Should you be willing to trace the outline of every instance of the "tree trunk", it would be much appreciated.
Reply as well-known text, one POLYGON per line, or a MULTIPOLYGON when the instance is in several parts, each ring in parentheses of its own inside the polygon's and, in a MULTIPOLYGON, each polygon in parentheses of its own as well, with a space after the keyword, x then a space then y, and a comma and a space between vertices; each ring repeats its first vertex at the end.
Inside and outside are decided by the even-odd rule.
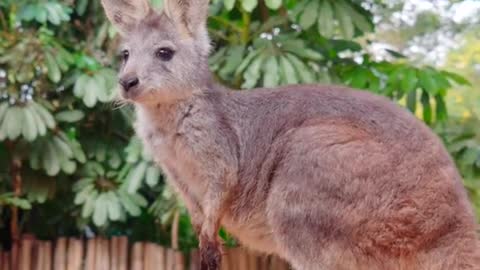
MULTIPOLYGON (((10 171, 12 182, 13 192, 15 197, 20 197, 22 192, 22 187, 21 170, 22 162, 20 158, 15 155, 15 143, 10 141, 9 141, 7 145, 11 158, 10 171)), ((17 269, 19 265, 18 262, 18 258, 20 243, 20 232, 19 228, 18 215, 18 207, 14 206, 11 206, 11 213, 10 230, 12 242, 12 246, 11 253, 12 251, 11 266, 15 269, 17 269)))

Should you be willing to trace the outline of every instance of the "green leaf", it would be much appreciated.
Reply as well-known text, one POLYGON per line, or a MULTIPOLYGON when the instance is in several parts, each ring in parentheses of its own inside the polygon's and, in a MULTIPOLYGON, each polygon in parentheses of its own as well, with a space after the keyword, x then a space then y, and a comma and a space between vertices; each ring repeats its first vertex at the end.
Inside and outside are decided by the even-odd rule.
POLYGON ((423 108, 423 117, 424 121, 428 124, 431 124, 432 120, 432 112, 429 95, 427 92, 428 91, 422 91, 421 100, 421 101, 423 108))
POLYGON ((119 190, 120 200, 120 201, 122 205, 129 214, 133 216, 138 216, 141 214, 141 210, 139 206, 132 201, 130 194, 122 190, 119 190))
POLYGON ((12 106, 7 110, 5 118, 2 125, 2 130, 6 131, 5 133, 10 140, 13 140, 20 136, 20 135, 22 131, 23 120, 24 116, 20 107, 16 106, 12 106), (3 128, 3 126, 6 126, 6 129, 3 128))
POLYGON ((83 101, 86 106, 90 108, 94 107, 96 103, 98 98, 98 94, 104 90, 101 85, 99 80, 96 79, 96 77, 90 77, 90 78, 87 82, 85 88, 85 93, 83 97, 83 101))
POLYGON ((385 49, 385 51, 389 53, 391 55, 396 58, 404 58, 402 59, 408 58, 403 54, 394 50, 389 49, 385 49))
POLYGON ((146 162, 140 162, 140 163, 136 165, 132 171, 129 174, 127 178, 128 180, 128 186, 127 190, 129 193, 133 193, 137 191, 141 184, 146 172, 147 164, 146 162))
POLYGON ((3 102, 1 103, 0 104, 0 124, 1 124, 9 107, 9 106, 8 102, 3 102))
POLYGON ((35 17, 36 21, 41 23, 45 23, 47 19, 47 10, 41 6, 40 5, 36 5, 35 12, 35 17))
POLYGON ((46 171, 47 175, 52 176, 57 175, 60 170, 60 163, 56 154, 56 150, 54 145, 52 141, 48 141, 47 143, 46 141, 45 153, 43 156, 43 167, 46 171))
POLYGON ((117 84, 117 72, 114 70, 109 68, 105 68, 101 70, 100 69, 99 73, 102 77, 104 85, 104 96, 100 95, 99 97, 100 101, 105 102, 110 102, 115 95, 116 94, 117 84))
POLYGON ((69 14, 72 10, 59 3, 52 2, 48 2, 42 5, 44 6, 44 7, 47 11, 47 18, 51 23, 55 25, 59 25, 62 21, 68 21, 70 18, 69 14))
POLYGON ((341 1, 348 12, 350 15, 354 24, 356 25, 358 29, 365 33, 374 31, 373 30, 373 24, 367 20, 367 18, 363 15, 358 12, 354 7, 347 3, 343 1, 341 1))
POLYGON ((82 178, 74 183, 72 187, 72 190, 76 192, 79 192, 85 188, 89 185, 94 183, 96 181, 92 178, 82 178))
POLYGON ((148 201, 141 195, 137 193, 132 193, 134 194, 128 194, 130 199, 137 205, 142 207, 146 207, 148 205, 148 201))
POLYGON ((291 53, 303 58, 316 61, 324 59, 323 55, 320 53, 316 51, 306 47, 305 43, 301 40, 287 40, 283 42, 282 43, 282 48, 283 50, 291 53))
POLYGON ((117 197, 114 192, 110 191, 106 193, 106 200, 108 212, 108 216, 110 220, 116 221, 120 219, 122 215, 122 210, 121 205, 118 198, 117 197))
POLYGON ((381 85, 381 81, 379 77, 372 72, 369 72, 368 85, 368 89, 376 93, 380 92, 381 85))
POLYGON ((208 59, 208 62, 211 70, 213 71, 217 71, 219 66, 225 60, 225 56, 228 47, 222 47, 217 51, 212 54, 208 59))
POLYGON ((241 0, 242 2, 242 7, 248 12, 252 12, 258 4, 258 1, 256 0, 241 0))
POLYGON ((438 88, 434 79, 430 71, 428 70, 421 70, 417 73, 419 73, 419 79, 421 87, 425 90, 431 95, 436 95, 438 91, 438 88))
POLYGON ((160 177, 160 171, 157 167, 153 166, 149 166, 146 172, 146 182, 148 186, 153 187, 157 185, 159 181, 160 177))
POLYGON ((105 172, 104 168, 103 168, 102 164, 99 163, 95 161, 88 161, 85 165, 85 169, 88 173, 86 174, 93 177, 104 176, 105 172))
POLYGON ((311 0, 300 17, 299 23, 300 25, 303 29, 307 29, 314 25, 317 20, 317 19, 319 4, 318 0, 311 0))
POLYGON ((76 163, 74 161, 68 160, 64 160, 61 164, 61 169, 64 173, 69 174, 73 174, 77 168, 76 163))
POLYGON ((291 12, 288 13, 289 18, 293 21, 297 21, 297 19, 300 13, 303 12, 306 6, 309 2, 307 1, 300 1, 296 3, 295 4, 292 10, 291 8, 291 12))
POLYGON ((74 63, 74 59, 71 53, 64 48, 60 46, 56 46, 55 51, 56 49, 57 55, 57 62, 60 67, 61 70, 63 71, 67 71, 70 64, 74 63))
POLYGON ((58 6, 57 6, 52 3, 45 3, 44 6, 46 8, 47 12, 47 18, 51 23, 55 25, 59 25, 61 21, 61 10, 58 10, 58 6))
POLYGON ((22 108, 23 115, 23 120, 22 133, 24 138, 28 141, 33 141, 37 136, 37 131, 35 119, 30 110, 29 111, 27 107, 23 107, 25 108, 22 108))
POLYGON ((335 12, 339 22, 341 32, 342 32, 344 38, 348 39, 352 39, 354 35, 354 25, 352 19, 350 15, 343 5, 341 4, 339 0, 338 0, 334 2, 335 12))
POLYGON ((46 125, 44 121, 35 109, 33 105, 29 105, 25 107, 27 108, 26 109, 30 111, 30 113, 33 117, 35 122, 35 126, 38 134, 40 136, 42 136, 46 134, 47 129, 46 125))
POLYGON ((291 62, 299 75, 301 82, 306 83, 312 83, 316 81, 316 80, 315 76, 307 66, 307 65, 303 63, 300 59, 292 54, 286 54, 287 57, 291 62))
POLYGON ((228 49, 227 54, 225 58, 225 64, 219 71, 219 75, 224 78, 235 71, 239 66, 241 63, 243 59, 245 48, 244 46, 232 46, 232 47, 228 49))
POLYGON ((63 159, 68 159, 73 157, 73 152, 68 144, 61 139, 57 136, 53 136, 51 140, 52 141, 55 148, 55 151, 57 155, 57 157, 61 157, 63 159))
POLYGON ((259 55, 258 57, 253 60, 244 74, 244 78, 245 82, 243 83, 242 88, 251 88, 256 86, 259 79, 260 79, 261 73, 260 73, 263 62, 265 59, 265 55, 259 55))
POLYGON ((94 185, 92 184, 88 184, 88 185, 75 195, 74 204, 79 205, 85 203, 90 196, 91 193, 94 189, 94 185))
POLYGON ((109 158, 108 162, 111 168, 118 169, 122 163, 122 160, 118 151, 114 150, 113 150, 109 152, 109 158))
POLYGON ((26 210, 31 209, 31 204, 28 200, 16 197, 10 197, 12 198, 8 198, 5 200, 8 204, 19 207, 20 208, 26 210))
POLYGON ((235 5, 236 0, 224 0, 224 3, 225 7, 228 11, 232 10, 235 5))
POLYGON ((55 83, 59 82, 61 78, 61 72, 59 67, 56 61, 50 52, 45 52, 45 59, 48 72, 48 78, 55 83))
POLYGON ((418 81, 416 69, 412 68, 406 68, 406 71, 405 69, 404 74, 403 79, 401 83, 401 87, 403 91, 408 93, 416 89, 416 88, 418 81))
POLYGON ((287 84, 296 84, 298 83, 298 79, 295 73, 295 70, 293 66, 290 62, 286 57, 280 57, 280 65, 283 77, 283 81, 287 84))
POLYGON ((81 214, 83 218, 87 218, 91 216, 93 213, 95 207, 95 203, 97 198, 98 192, 95 190, 93 190, 89 195, 83 205, 81 214))
POLYGON ((254 50, 249 53, 240 64, 236 70, 235 72, 235 76, 236 76, 242 73, 251 63, 253 59, 259 55, 260 51, 258 50, 254 50))
POLYGON ((444 121, 446 120, 448 115, 447 112, 447 108, 443 97, 439 95, 437 95, 435 96, 436 106, 436 120, 439 121, 444 121))
POLYGON ((106 145, 103 144, 99 142, 96 147, 95 152, 95 157, 97 161, 101 162, 105 161, 107 152, 106 145))
POLYGON ((74 155, 74 157, 77 161, 81 163, 85 163, 86 162, 86 158, 85 154, 82 149, 81 145, 76 141, 72 140, 67 140, 68 144, 69 143, 74 155))
POLYGON ((413 113, 417 112, 416 111, 417 99, 417 93, 416 89, 415 89, 408 92, 406 103, 408 109, 413 113))
POLYGON ((83 111, 79 110, 71 110, 67 111, 63 111, 56 114, 55 117, 56 120, 59 121, 65 122, 72 123, 79 121, 82 119, 83 119, 84 115, 83 111))
POLYGON ((461 161, 462 163, 470 166, 474 164, 479 156, 479 154, 480 154, 476 148, 467 148, 462 152, 461 157, 461 161))
POLYGON ((110 97, 109 93, 110 87, 107 86, 107 79, 106 74, 102 72, 97 72, 99 73, 95 74, 94 79, 96 81, 96 85, 98 85, 98 88, 94 91, 96 91, 96 95, 99 101, 104 102, 105 102, 109 101, 110 97))
POLYGON ((74 88, 74 92, 75 96, 79 97, 83 97, 85 95, 86 85, 89 80, 90 80, 90 76, 84 74, 80 76, 79 76, 75 83, 74 88))
POLYGON ((435 70, 431 73, 435 82, 435 84, 437 87, 438 94, 445 96, 448 89, 452 86, 449 80, 441 73, 435 70))
POLYGON ((75 4, 77 14, 81 16, 84 15, 85 12, 87 8, 89 0, 77 0, 76 5, 75 4))
POLYGON ((465 85, 472 86, 472 84, 465 78, 458 74, 445 71, 440 72, 445 75, 449 80, 453 80, 456 83, 460 85, 465 85))
POLYGON ((56 124, 54 119, 50 112, 42 106, 37 103, 33 102, 32 101, 32 105, 35 110, 43 120, 45 124, 48 128, 52 129, 54 128, 56 124))
POLYGON ((349 40, 330 40, 331 45, 333 46, 336 54, 343 51, 349 50, 353 52, 360 52, 362 51, 362 47, 359 43, 349 40))
POLYGON ((102 226, 106 224, 107 220, 107 200, 106 195, 105 193, 101 193, 97 198, 95 202, 93 217, 93 221, 96 226, 102 226))
POLYGON ((134 136, 135 137, 132 137, 130 142, 126 149, 125 150, 127 154, 126 161, 129 163, 135 163, 139 160, 142 150, 142 143, 140 139, 138 137, 134 136))
POLYGON ((325 37, 329 38, 333 36, 335 28, 334 20, 334 16, 332 7, 329 1, 327 0, 323 0, 320 6, 320 8, 318 20, 318 25, 319 33, 325 37))
POLYGON ((278 64, 277 60, 275 56, 270 56, 264 63, 263 72, 264 70, 263 85, 265 87, 273 87, 278 85, 279 79, 279 71, 278 64))
POLYGON ((358 67, 360 68, 356 68, 353 72, 352 77, 350 84, 352 87, 360 89, 365 89, 366 87, 368 75, 368 70, 363 67, 358 67))
POLYGON ((36 15, 36 11, 37 11, 36 5, 23 5, 18 15, 18 19, 21 20, 30 21, 34 19, 36 15))
POLYGON ((394 92, 399 90, 401 81, 403 74, 404 70, 402 66, 393 66, 392 69, 387 72, 388 78, 387 82, 386 82, 384 94, 390 97, 392 97, 394 92))
POLYGON ((300 53, 306 49, 306 46, 304 41, 299 39, 289 39, 281 42, 282 48, 285 51, 290 52, 295 54, 299 54, 300 53))
POLYGON ((35 170, 39 170, 41 168, 40 159, 40 155, 39 144, 34 144, 32 147, 31 152, 29 156, 30 167, 35 170))
POLYGON ((276 10, 281 6, 282 2, 282 0, 265 0, 265 3, 267 7, 271 9, 276 10))
POLYGON ((308 48, 307 47, 304 51, 299 54, 299 56, 302 56, 310 60, 317 61, 322 60, 324 59, 323 55, 316 51, 308 48))

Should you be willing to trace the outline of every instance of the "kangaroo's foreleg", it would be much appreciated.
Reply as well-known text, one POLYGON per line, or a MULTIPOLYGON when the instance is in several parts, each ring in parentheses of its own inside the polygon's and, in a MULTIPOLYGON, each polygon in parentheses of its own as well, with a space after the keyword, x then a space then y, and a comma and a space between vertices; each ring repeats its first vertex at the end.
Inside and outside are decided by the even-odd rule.
POLYGON ((221 242, 218 236, 218 231, 220 226, 220 222, 227 207, 230 195, 231 186, 228 184, 231 183, 225 173, 218 177, 213 176, 209 182, 208 189, 204 198, 204 219, 199 236, 200 246, 201 270, 218 270, 220 266, 222 250, 221 242))

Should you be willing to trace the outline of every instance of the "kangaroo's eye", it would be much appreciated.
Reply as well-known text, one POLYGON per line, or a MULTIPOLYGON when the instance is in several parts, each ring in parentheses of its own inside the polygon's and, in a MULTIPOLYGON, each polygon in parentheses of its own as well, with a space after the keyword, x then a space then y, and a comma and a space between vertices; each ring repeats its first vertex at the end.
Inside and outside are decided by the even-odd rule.
POLYGON ((127 50, 122 50, 120 54, 121 59, 125 62, 128 60, 129 56, 129 51, 127 50))
POLYGON ((166 47, 164 47, 157 49, 155 52, 155 56, 162 60, 163 61, 168 61, 172 59, 174 55, 175 51, 171 49, 166 47))

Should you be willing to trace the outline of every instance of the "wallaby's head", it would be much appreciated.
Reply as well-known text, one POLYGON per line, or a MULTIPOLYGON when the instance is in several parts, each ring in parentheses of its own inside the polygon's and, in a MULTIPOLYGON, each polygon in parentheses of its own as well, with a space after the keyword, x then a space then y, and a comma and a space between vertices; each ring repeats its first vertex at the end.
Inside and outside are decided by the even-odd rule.
POLYGON ((164 0, 164 11, 158 12, 152 8, 147 0, 101 0, 108 18, 120 33, 123 41, 119 51, 122 63, 119 73, 119 81, 122 97, 139 103, 166 102, 186 98, 206 85, 209 81, 208 58, 210 46, 206 23, 208 11, 208 0, 164 0))

